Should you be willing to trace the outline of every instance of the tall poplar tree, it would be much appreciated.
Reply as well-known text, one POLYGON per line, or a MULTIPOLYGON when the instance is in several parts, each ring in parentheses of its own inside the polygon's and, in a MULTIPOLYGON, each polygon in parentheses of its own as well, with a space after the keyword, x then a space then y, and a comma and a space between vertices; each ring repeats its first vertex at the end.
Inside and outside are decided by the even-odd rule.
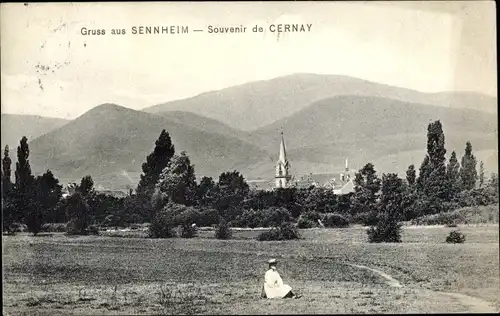
POLYGON ((445 139, 442 127, 441 122, 438 120, 428 125, 427 138, 427 154, 421 166, 418 180, 417 181, 419 191, 428 197, 433 199, 436 198, 444 200, 448 199, 448 194, 446 168, 446 158, 445 139))
POLYGON ((449 186, 449 198, 452 199, 461 191, 460 172, 460 166, 457 159, 455 151, 453 151, 450 157, 447 167, 447 175, 449 186))
POLYGON ((11 165, 12 161, 9 155, 9 146, 5 145, 4 156, 2 160, 2 213, 3 230, 8 232, 12 232, 12 225, 17 218, 17 213, 13 198, 13 194, 11 178, 11 165))
POLYGON ((415 167, 413 164, 409 166, 406 172, 406 179, 409 186, 413 186, 415 184, 416 180, 416 172, 415 167))
POLYGON ((12 161, 9 155, 9 147, 10 146, 6 145, 4 151, 4 156, 2 160, 2 194, 7 195, 10 191, 12 186, 11 177, 11 167, 12 161))
POLYGON ((476 182, 478 177, 476 167, 477 162, 475 157, 472 153, 472 146, 470 142, 467 142, 466 145, 464 156, 462 157, 460 173, 460 177, 462 184, 462 188, 466 190, 470 190, 475 188, 476 182))
POLYGON ((485 180, 485 174, 484 165, 483 161, 480 161, 479 174, 479 187, 483 187, 485 180))
POLYGON ((20 144, 17 149, 17 155, 18 161, 16 164, 15 178, 16 184, 16 188, 24 193, 28 191, 29 193, 29 190, 33 184, 34 178, 32 174, 30 164, 28 159, 29 157, 29 148, 27 138, 23 137, 20 142, 20 144))
POLYGON ((17 149, 17 155, 18 161, 16 164, 15 178, 16 178, 16 208, 21 211, 24 223, 27 225, 28 231, 33 233, 35 235, 40 231, 43 221, 42 207, 37 199, 35 182, 35 178, 32 174, 29 159, 29 148, 27 138, 23 137, 20 142, 20 144, 17 149))

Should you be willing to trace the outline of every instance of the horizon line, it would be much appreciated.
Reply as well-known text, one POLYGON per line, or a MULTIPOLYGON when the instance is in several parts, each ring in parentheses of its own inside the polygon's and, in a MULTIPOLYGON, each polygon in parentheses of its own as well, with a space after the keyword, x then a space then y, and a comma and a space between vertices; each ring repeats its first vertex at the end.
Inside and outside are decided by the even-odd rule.
MULTIPOLYGON (((325 76, 347 77, 381 85, 383 85, 430 95, 435 94, 443 94, 464 93, 480 95, 496 99, 498 98, 498 94, 494 95, 488 93, 471 90, 445 90, 433 92, 426 92, 419 90, 400 86, 377 82, 372 80, 365 79, 360 77, 356 77, 344 74, 325 74, 309 72, 295 72, 278 76, 267 79, 251 80, 242 83, 229 86, 219 89, 206 90, 183 98, 177 98, 168 100, 141 108, 136 109, 129 106, 108 101, 104 101, 96 105, 79 115, 73 116, 72 118, 56 116, 46 116, 38 114, 26 113, 21 113, 3 112, 3 106, 0 106, 0 114, 27 116, 32 116, 53 119, 58 119, 71 121, 92 110, 97 107, 107 104, 112 104, 132 110, 149 113, 145 111, 146 109, 172 102, 180 101, 195 98, 202 95, 236 87, 240 87, 248 84, 260 82, 270 81, 282 78, 302 75, 325 76)), ((355 96, 354 94, 345 94, 355 96)))

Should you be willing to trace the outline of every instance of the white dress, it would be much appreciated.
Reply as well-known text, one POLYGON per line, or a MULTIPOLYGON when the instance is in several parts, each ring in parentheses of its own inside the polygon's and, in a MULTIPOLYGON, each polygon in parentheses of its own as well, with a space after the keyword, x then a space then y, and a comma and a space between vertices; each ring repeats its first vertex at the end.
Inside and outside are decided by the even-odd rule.
POLYGON ((265 274, 264 290, 267 298, 282 298, 288 294, 292 289, 289 285, 283 283, 282 279, 277 271, 273 269, 269 269, 265 274))

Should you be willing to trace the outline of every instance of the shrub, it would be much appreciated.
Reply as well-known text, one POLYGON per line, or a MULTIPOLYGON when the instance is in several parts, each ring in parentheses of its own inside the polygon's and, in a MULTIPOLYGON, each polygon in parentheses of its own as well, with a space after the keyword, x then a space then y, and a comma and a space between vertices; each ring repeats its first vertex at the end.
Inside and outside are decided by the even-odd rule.
POLYGON ((498 195, 494 189, 488 186, 486 187, 473 189, 471 190, 465 190, 459 193, 456 198, 459 205, 463 207, 472 206, 482 206, 494 204, 498 204, 498 195))
POLYGON ((134 213, 130 214, 130 215, 127 221, 133 225, 135 225, 132 223, 142 223, 143 221, 143 219, 141 215, 134 213))
POLYGON ((373 226, 377 225, 378 219, 377 214, 374 212, 369 212, 367 213, 359 213, 353 216, 353 222, 362 224, 364 226, 373 226))
POLYGON ((213 209, 206 209, 201 212, 199 221, 196 223, 201 227, 209 227, 213 225, 218 223, 219 219, 219 214, 217 210, 213 209))
POLYGON ((379 216, 380 217, 376 226, 370 227, 367 231, 369 242, 375 243, 388 242, 401 242, 401 233, 402 225, 393 214, 384 214, 379 216))
POLYGON ((263 232, 257 236, 257 240, 262 241, 275 241, 288 240, 299 239, 300 237, 297 227, 289 222, 284 222, 278 227, 273 227, 268 231, 263 232))
POLYGON ((94 225, 90 225, 87 230, 87 233, 93 235, 99 235, 99 230, 98 226, 94 225))
POLYGON ((258 211, 251 209, 247 209, 243 211, 241 215, 237 216, 235 220, 235 226, 246 227, 254 228, 260 226, 264 227, 264 222, 265 220, 263 211, 258 211))
POLYGON ((182 207, 180 209, 172 210, 170 211, 174 213, 180 211, 175 217, 174 222, 175 220, 175 224, 185 226, 190 226, 193 224, 198 223, 201 217, 201 213, 199 211, 192 207, 185 207, 183 210, 182 207))
POLYGON ((66 201, 65 208, 67 216, 70 220, 67 225, 66 230, 67 234, 85 234, 88 226, 90 218, 89 213, 89 207, 85 199, 81 194, 77 192, 69 197, 66 201))
POLYGON ((41 232, 66 232, 66 223, 47 223, 42 225, 41 232))
POLYGON ((394 225, 383 225, 373 226, 368 229, 368 234, 369 242, 375 243, 388 242, 401 242, 401 229, 402 225, 398 223, 394 225))
POLYGON ((176 236, 174 228, 175 226, 173 217, 167 208, 163 208, 154 215, 148 231, 149 237, 154 238, 171 238, 176 236))
POLYGON ((221 218, 218 224, 215 229, 215 237, 218 239, 231 239, 232 237, 232 231, 230 226, 229 223, 222 218, 221 218))
POLYGON ((37 235, 41 230, 43 223, 43 215, 40 208, 41 207, 38 202, 34 202, 33 204, 27 206, 28 208, 27 213, 24 220, 29 232, 33 233, 33 235, 37 235))
POLYGON ((451 232, 450 233, 446 238, 446 242, 449 243, 464 243, 466 239, 464 234, 456 230, 451 232))
POLYGON ((315 222, 307 218, 300 216, 297 222, 297 227, 303 229, 312 228, 316 226, 315 222))
POLYGON ((307 219, 315 223, 317 223, 319 219, 320 221, 322 217, 322 214, 319 213, 314 211, 309 211, 311 212, 306 212, 301 215, 302 218, 307 219))
POLYGON ((446 212, 442 213, 422 216, 412 220, 412 224, 423 225, 451 225, 459 223, 466 223, 467 221, 464 215, 456 212, 446 212))
POLYGON ((292 223, 290 222, 283 222, 280 226, 280 232, 283 238, 283 240, 290 240, 299 239, 300 237, 297 227, 292 223))
POLYGON ((289 211, 285 208, 276 208, 272 207, 264 211, 264 217, 265 219, 263 224, 266 224, 266 226, 270 225, 271 226, 277 226, 282 224, 283 223, 288 222, 291 220, 291 216, 289 211))
POLYGON ((136 224, 131 224, 130 227, 131 230, 138 230, 142 227, 140 225, 136 224))
POLYGON ((326 214, 324 220, 325 226, 328 227, 338 227, 342 228, 350 226, 349 225, 349 220, 345 217, 339 214, 332 213, 330 214, 326 214))
POLYGON ((116 216, 112 214, 109 215, 108 214, 102 222, 101 225, 105 227, 109 227, 118 226, 119 217, 116 216))
POLYGON ((282 236, 281 236, 279 228, 275 227, 272 227, 270 230, 262 232, 257 236, 257 240, 262 241, 273 241, 282 240, 282 236))
POLYGON ((181 238, 193 238, 197 236, 197 231, 196 226, 188 224, 184 224, 180 226, 180 234, 181 238))
POLYGON ((83 234, 85 233, 81 231, 80 226, 77 220, 73 219, 70 220, 70 221, 66 223, 66 234, 69 235, 74 235, 83 234))
POLYGON ((27 225, 26 225, 22 223, 17 223, 17 222, 13 224, 12 227, 13 232, 28 232, 28 230, 27 225))

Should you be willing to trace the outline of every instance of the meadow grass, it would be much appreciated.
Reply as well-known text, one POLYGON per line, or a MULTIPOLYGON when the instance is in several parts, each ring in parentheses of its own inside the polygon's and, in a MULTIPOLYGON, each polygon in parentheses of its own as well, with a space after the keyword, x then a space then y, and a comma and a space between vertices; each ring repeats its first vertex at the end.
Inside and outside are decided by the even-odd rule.
POLYGON ((301 230, 303 240, 279 242, 260 242, 252 239, 260 230, 234 230, 235 240, 216 240, 213 231, 201 231, 196 239, 182 239, 114 238, 103 236, 66 236, 57 232, 49 236, 33 237, 23 234, 3 237, 4 297, 4 313, 10 315, 37 314, 148 314, 171 313, 193 314, 340 313, 382 313, 471 311, 472 307, 459 300, 435 291, 462 293, 492 303, 498 310, 499 282, 498 225, 459 228, 467 237, 466 243, 460 245, 446 244, 444 240, 448 232, 457 228, 433 227, 405 227, 402 244, 370 244, 366 242, 366 228, 322 229, 301 230), (285 282, 304 295, 302 299, 272 301, 259 299, 267 259, 273 257, 280 259, 279 270, 285 282), (378 269, 392 276, 403 284, 403 288, 390 288, 383 277, 370 271, 353 267, 350 263, 378 269))

